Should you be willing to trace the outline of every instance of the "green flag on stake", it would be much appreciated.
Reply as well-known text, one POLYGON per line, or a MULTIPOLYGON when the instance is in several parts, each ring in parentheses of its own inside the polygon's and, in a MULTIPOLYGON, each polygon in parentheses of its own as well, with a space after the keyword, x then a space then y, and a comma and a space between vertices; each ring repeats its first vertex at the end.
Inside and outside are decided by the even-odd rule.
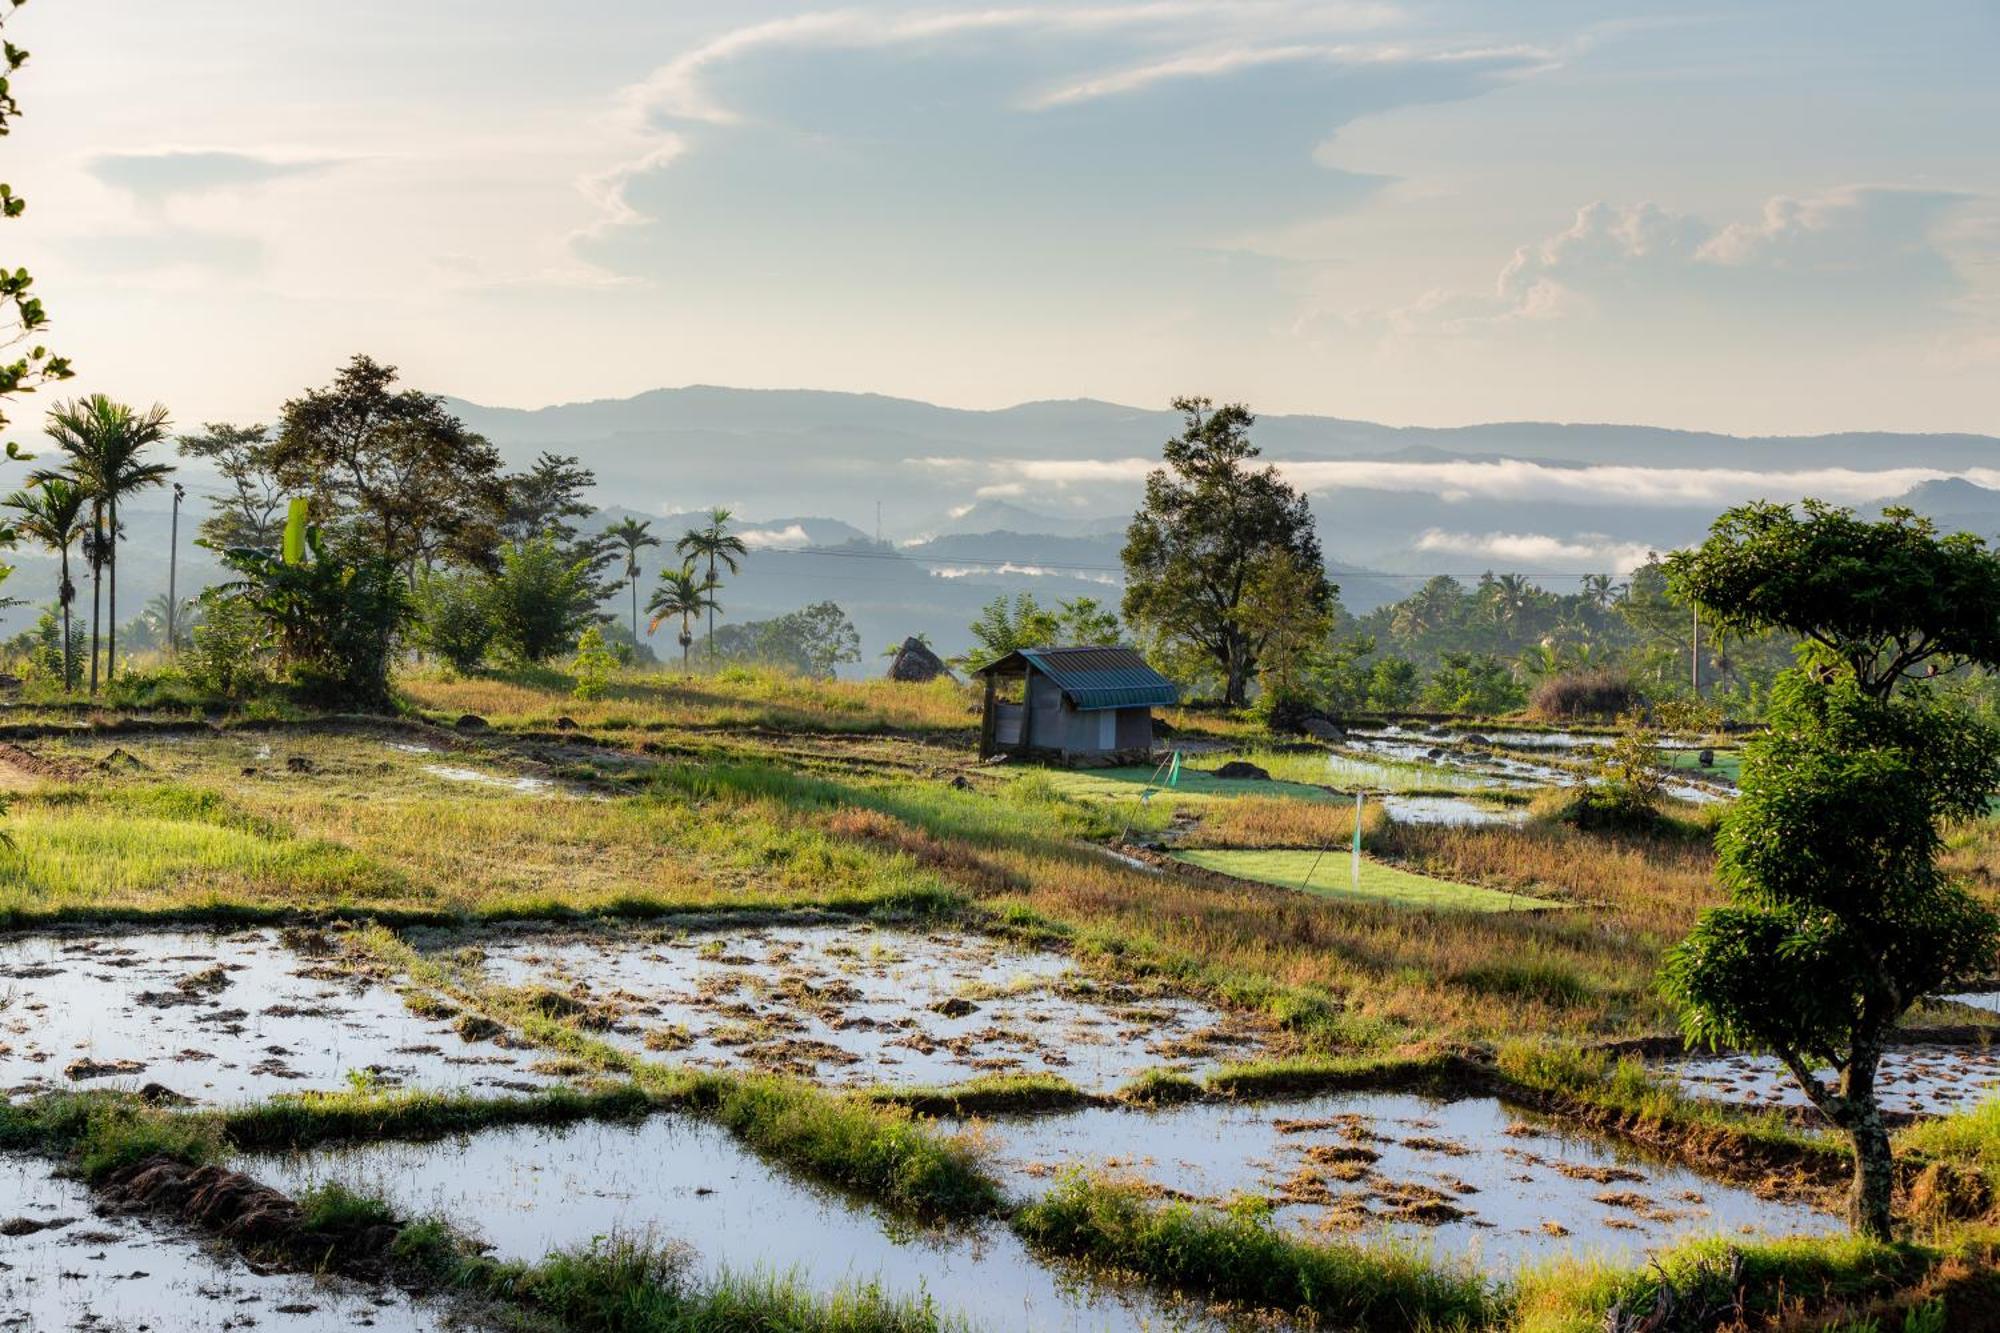
POLYGON ((1172 754, 1171 762, 1165 785, 1169 787, 1177 786, 1178 778, 1181 768, 1181 758, 1179 750, 1175 750, 1172 754))

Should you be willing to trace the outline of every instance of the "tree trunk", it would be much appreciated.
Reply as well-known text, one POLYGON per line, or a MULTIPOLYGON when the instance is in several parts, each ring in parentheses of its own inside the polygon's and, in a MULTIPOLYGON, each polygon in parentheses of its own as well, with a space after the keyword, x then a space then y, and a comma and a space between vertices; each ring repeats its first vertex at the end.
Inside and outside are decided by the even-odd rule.
POLYGON ((66 544, 60 551, 60 571, 59 600, 62 612, 62 652, 63 678, 62 687, 65 694, 73 690, 76 680, 71 637, 71 605, 74 595, 69 575, 68 548, 66 544))
POLYGON ((1250 664, 1248 660, 1248 654, 1243 645, 1232 642, 1229 647, 1224 704, 1233 707, 1242 707, 1246 703, 1250 664))
POLYGON ((1871 1098, 1858 1123, 1849 1129, 1854 1157, 1854 1175, 1849 1201, 1848 1218, 1851 1229, 1857 1234, 1872 1240, 1887 1242, 1893 1239, 1893 1213, 1894 1159, 1889 1135, 1878 1108, 1871 1098))
POLYGON ((711 598, 715 587, 715 557, 711 554, 708 561, 707 580, 707 593, 710 599, 710 604, 707 610, 707 656, 712 670, 714 663, 714 606, 711 598))
POLYGON ((631 630, 634 641, 635 657, 639 641, 637 631, 637 614, 638 610, 637 593, 638 574, 634 573, 629 580, 631 587, 631 630))
POLYGON ((99 655, 103 560, 102 538, 102 517, 99 513, 95 518, 93 536, 95 540, 92 555, 93 606, 91 621, 91 655, 89 675, 89 688, 92 695, 97 693, 99 678, 99 655))
POLYGON ((107 548, 107 559, 109 574, 108 607, 108 618, 106 626, 106 647, 105 680, 108 685, 115 675, 116 621, 116 543, 118 539, 116 502, 114 498, 109 505, 110 521, 109 544, 107 548))

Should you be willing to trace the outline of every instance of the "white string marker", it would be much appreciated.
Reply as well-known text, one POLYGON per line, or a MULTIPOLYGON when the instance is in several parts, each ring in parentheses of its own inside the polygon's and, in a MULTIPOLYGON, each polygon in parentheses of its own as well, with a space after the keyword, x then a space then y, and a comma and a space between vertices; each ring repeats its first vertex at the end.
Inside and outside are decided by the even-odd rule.
POLYGON ((1352 849, 1352 886, 1358 892, 1360 888, 1361 870, 1361 834, 1364 796, 1362 791, 1357 788, 1352 849))

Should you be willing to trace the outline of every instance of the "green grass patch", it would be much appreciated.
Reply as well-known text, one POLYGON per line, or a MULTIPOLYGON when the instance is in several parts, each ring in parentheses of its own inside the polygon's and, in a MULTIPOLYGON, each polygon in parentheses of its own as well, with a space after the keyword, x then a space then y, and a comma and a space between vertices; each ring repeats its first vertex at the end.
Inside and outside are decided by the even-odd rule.
POLYGON ((1350 856, 1345 849, 1332 849, 1325 853, 1301 850, 1203 850, 1176 851, 1174 858, 1197 867, 1256 882, 1302 891, 1331 899, 1370 903, 1409 909, 1464 912, 1506 912, 1561 908, 1560 902, 1436 879, 1363 858, 1358 890, 1352 881, 1350 856))
POLYGON ((1684 1244, 1659 1257, 1655 1267, 1619 1268, 1580 1259, 1529 1271, 1516 1283, 1514 1333, 1602 1333, 1614 1306, 1642 1318, 1660 1307, 1664 1286, 1672 1285, 1678 1309, 1727 1308, 1740 1288, 1753 1326, 1781 1313, 1852 1306, 1916 1283, 1935 1261, 1934 1252, 1913 1245, 1887 1245, 1851 1238, 1805 1238, 1747 1243, 1711 1238, 1684 1244), (1740 1276, 1732 1281, 1733 1266, 1740 1262, 1740 1276))
POLYGON ((587 1092, 560 1087, 523 1097, 485 1098, 470 1094, 411 1091, 377 1093, 343 1092, 280 1097, 220 1113, 222 1134, 233 1147, 248 1151, 294 1150, 332 1142, 375 1139, 421 1139, 513 1124, 557 1125, 592 1119, 634 1118, 648 1113, 657 1103, 635 1084, 587 1092))
POLYGON ((1048 1252, 1132 1274, 1195 1299, 1310 1317, 1327 1327, 1389 1329, 1483 1323, 1497 1313, 1497 1304, 1477 1272, 1435 1266, 1408 1250, 1308 1243, 1281 1232, 1264 1216, 1175 1204, 1155 1207, 1140 1188, 1077 1176, 1063 1182, 1043 1200, 1019 1211, 1013 1226, 1030 1244, 1048 1252))
POLYGON ((819 1177, 866 1194, 897 1210, 932 1217, 965 1217, 994 1212, 1000 1204, 997 1188, 981 1171, 972 1149, 945 1139, 918 1123, 906 1108, 873 1104, 866 1100, 829 1094, 809 1085, 780 1079, 715 1080, 716 1118, 755 1150, 819 1177))

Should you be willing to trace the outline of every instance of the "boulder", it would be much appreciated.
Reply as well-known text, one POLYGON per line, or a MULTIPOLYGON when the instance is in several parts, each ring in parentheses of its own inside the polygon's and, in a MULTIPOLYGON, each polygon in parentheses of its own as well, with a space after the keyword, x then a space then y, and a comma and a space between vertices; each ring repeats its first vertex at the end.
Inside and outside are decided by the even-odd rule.
POLYGON ((482 731, 486 729, 488 724, 484 718, 473 714, 460 715, 454 724, 457 730, 471 732, 482 731))
POLYGON ((1348 734, 1337 724, 1323 717, 1310 717, 1301 722, 1301 731, 1317 740, 1333 743, 1345 742, 1348 734))
POLYGON ((1698 763, 1705 768, 1714 768, 1716 758, 1714 750, 1710 748, 1703 748, 1698 755, 1698 763))

